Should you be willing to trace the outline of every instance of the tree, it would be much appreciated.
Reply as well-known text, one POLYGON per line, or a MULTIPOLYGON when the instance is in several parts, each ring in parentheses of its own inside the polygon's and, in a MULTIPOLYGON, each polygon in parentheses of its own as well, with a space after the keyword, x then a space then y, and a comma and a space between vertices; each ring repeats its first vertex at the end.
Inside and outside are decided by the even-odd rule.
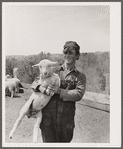
POLYGON ((17 67, 17 60, 14 58, 10 59, 12 58, 8 58, 7 60, 6 58, 6 74, 8 74, 12 76, 13 78, 13 68, 17 67))
POLYGON ((24 67, 23 72, 27 73, 25 74, 29 76, 28 77, 32 80, 30 81, 33 82, 36 76, 37 72, 36 70, 36 72, 34 71, 32 66, 36 64, 37 60, 37 58, 32 56, 28 57, 27 56, 23 62, 23 69, 24 67))

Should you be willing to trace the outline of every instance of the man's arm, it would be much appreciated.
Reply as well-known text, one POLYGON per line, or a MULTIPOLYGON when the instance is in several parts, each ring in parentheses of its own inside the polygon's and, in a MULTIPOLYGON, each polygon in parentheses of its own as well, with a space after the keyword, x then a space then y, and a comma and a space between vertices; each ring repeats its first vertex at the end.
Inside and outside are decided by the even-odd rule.
POLYGON ((46 90, 46 88, 42 87, 40 83, 39 84, 39 80, 36 80, 32 83, 31 88, 34 90, 32 91, 44 93, 46 90))
POLYGON ((61 98, 65 101, 80 101, 82 98, 85 92, 86 84, 86 76, 84 74, 80 74, 78 77, 78 81, 75 89, 71 90, 61 89, 57 92, 59 92, 61 98))

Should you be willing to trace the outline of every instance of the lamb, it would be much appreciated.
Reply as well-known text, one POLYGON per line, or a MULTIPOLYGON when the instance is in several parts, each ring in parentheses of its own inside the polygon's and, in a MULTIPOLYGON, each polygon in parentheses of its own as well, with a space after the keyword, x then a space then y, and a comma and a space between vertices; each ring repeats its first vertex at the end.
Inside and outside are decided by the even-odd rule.
POLYGON ((17 78, 10 78, 6 79, 6 82, 14 82, 16 86, 15 88, 15 92, 18 93, 19 93, 19 88, 20 80, 17 78))
MULTIPOLYGON (((41 110, 46 106, 49 101, 50 101, 51 97, 54 93, 48 92, 48 88, 47 91, 45 88, 45 93, 47 93, 48 94, 44 94, 40 92, 36 92, 34 91, 27 102, 26 103, 22 108, 19 114, 19 116, 16 121, 13 127, 13 128, 10 133, 9 138, 12 139, 14 133, 24 117, 26 116, 24 115, 30 115, 30 107, 32 107, 35 112, 36 110, 36 114, 30 117, 34 117, 36 118, 36 122, 34 126, 33 133, 33 143, 37 143, 37 140, 39 128, 42 118, 42 114, 41 110)), ((34 67, 38 66, 40 71, 39 81, 39 85, 40 83, 42 87, 47 88, 49 84, 55 84, 55 86, 57 89, 60 85, 60 80, 59 76, 55 73, 54 74, 54 69, 57 69, 58 67, 57 62, 52 62, 46 59, 43 60, 39 62, 41 63, 31 66, 34 67)))
POLYGON ((11 95, 11 97, 12 99, 15 94, 16 87, 16 83, 12 81, 6 81, 11 78, 13 78, 9 75, 6 75, 5 78, 5 91, 6 95, 11 95))
POLYGON ((18 68, 14 68, 13 70, 13 74, 14 78, 13 79, 10 75, 6 75, 5 78, 5 85, 6 83, 5 87, 5 91, 6 93, 10 93, 11 94, 11 98, 16 94, 14 93, 19 93, 20 91, 20 87, 23 88, 24 88, 21 84, 19 79, 17 78, 18 72, 18 68))
POLYGON ((15 97, 16 84, 14 81, 5 81, 5 93, 10 93, 11 94, 11 98, 13 98, 14 95, 15 97))
POLYGON ((20 81, 17 77, 18 73, 18 68, 14 68, 13 70, 13 74, 14 78, 12 78, 7 75, 5 80, 8 81, 14 81, 16 85, 15 92, 18 93, 19 93, 19 89, 20 81))

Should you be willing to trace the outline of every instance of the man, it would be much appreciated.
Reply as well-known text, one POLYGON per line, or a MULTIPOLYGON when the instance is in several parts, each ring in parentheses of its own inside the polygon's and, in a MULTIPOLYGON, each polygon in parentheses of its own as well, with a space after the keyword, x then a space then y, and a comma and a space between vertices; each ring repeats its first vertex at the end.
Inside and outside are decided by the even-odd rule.
MULTIPOLYGON (((76 101, 80 101, 82 98, 85 92, 86 82, 86 78, 84 74, 79 72, 76 68, 75 65, 77 59, 78 61, 80 54, 80 49, 79 45, 75 42, 71 41, 69 41, 65 43, 63 51, 64 57, 64 63, 61 68, 59 72, 59 75, 61 80, 61 84, 60 88, 56 90, 55 94, 52 97, 49 103, 43 108, 42 112, 43 116, 41 126, 42 135, 43 139, 43 142, 52 142, 56 143, 63 142, 71 142, 73 135, 75 124, 74 120, 75 112, 75 105, 76 101)), ((53 92, 54 87, 53 85, 49 85, 48 89, 53 92)))

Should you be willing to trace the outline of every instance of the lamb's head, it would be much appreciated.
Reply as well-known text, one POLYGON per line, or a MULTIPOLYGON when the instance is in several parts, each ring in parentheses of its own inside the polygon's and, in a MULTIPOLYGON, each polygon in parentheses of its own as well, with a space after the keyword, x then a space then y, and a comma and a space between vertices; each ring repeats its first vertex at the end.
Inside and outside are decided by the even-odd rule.
POLYGON ((5 79, 12 78, 9 74, 5 76, 5 79))
POLYGON ((51 76, 53 74, 54 70, 61 68, 60 67, 58 63, 56 62, 51 62, 50 60, 46 59, 45 59, 41 61, 37 64, 32 66, 33 67, 34 67, 38 66, 39 68, 39 70, 41 75, 46 78, 51 76))

